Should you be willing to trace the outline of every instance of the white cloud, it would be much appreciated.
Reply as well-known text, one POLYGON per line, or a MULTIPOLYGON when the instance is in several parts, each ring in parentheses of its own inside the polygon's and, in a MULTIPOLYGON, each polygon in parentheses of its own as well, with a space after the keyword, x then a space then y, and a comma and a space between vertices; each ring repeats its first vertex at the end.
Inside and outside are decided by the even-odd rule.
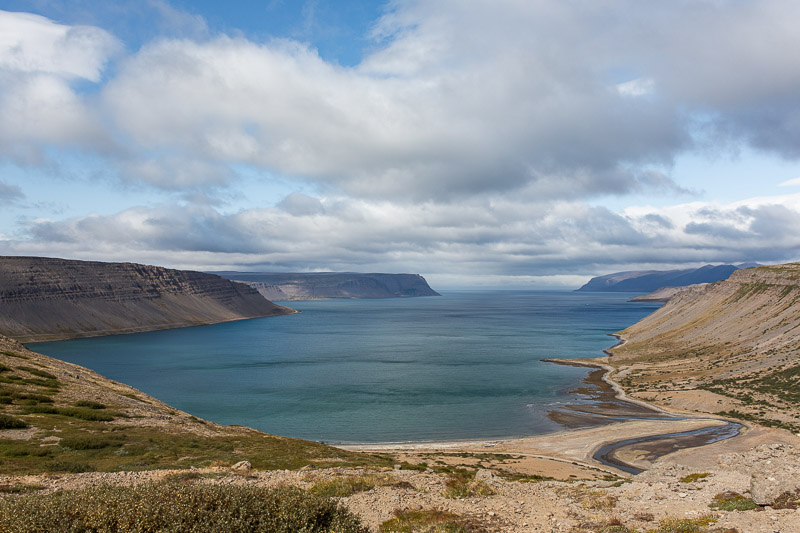
POLYGON ((783 187, 800 186, 800 177, 798 177, 779 183, 779 187, 783 187))
POLYGON ((115 38, 100 28, 85 26, 69 26, 55 23, 44 17, 27 13, 19 13, 0 11, 0 68, 18 72, 51 74, 68 79, 81 78, 96 82, 100 80, 101 71, 110 54, 120 47, 115 38))
POLYGON ((4 156, 21 165, 42 164, 47 160, 48 148, 68 146, 101 151, 112 146, 101 120, 88 102, 71 87, 76 80, 101 81, 102 69, 106 62, 120 47, 115 38, 103 30, 95 27, 61 25, 36 15, 0 11, 0 157, 4 156))
POLYGON ((242 268, 270 270, 411 271, 430 275, 444 283, 467 285, 469 280, 476 284, 558 285, 590 275, 635 268, 672 268, 678 265, 749 261, 774 262, 800 258, 800 237, 794 229, 800 225, 800 194, 781 197, 764 197, 730 204, 694 203, 660 209, 648 207, 630 208, 619 214, 580 202, 532 203, 499 198, 456 205, 426 203, 411 205, 292 195, 277 207, 225 213, 208 206, 134 207, 109 216, 93 215, 62 220, 38 220, 27 225, 29 240, 5 241, 0 252, 46 254, 82 258, 147 261, 178 267, 210 269, 242 268))
POLYGON ((655 81, 651 78, 639 78, 618 84, 616 85, 617 91, 622 95, 636 97, 644 96, 652 93, 655 88, 655 81))

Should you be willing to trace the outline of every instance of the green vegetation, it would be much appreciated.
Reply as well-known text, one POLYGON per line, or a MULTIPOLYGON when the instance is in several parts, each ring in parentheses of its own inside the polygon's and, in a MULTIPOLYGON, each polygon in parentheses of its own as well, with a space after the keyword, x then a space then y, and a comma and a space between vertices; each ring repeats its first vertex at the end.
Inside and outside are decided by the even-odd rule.
POLYGON ((0 429, 18 429, 27 428, 28 424, 21 420, 4 414, 0 414, 0 429))
POLYGON ((311 488, 311 492, 316 495, 324 497, 347 497, 357 493, 369 491, 379 484, 386 483, 386 480, 373 476, 353 476, 349 477, 336 478, 328 481, 322 481, 317 483, 311 488))
POLYGON ((29 533, 45 531, 141 532, 158 531, 166 533, 192 531, 215 533, 229 532, 312 533, 367 533, 358 518, 332 500, 314 495, 296 488, 267 489, 258 487, 214 486, 179 483, 152 483, 135 487, 101 487, 43 495, 33 494, 0 501, 0 530, 12 533, 29 533))
POLYGON ((495 492, 492 487, 480 481, 474 480, 474 473, 459 471, 449 475, 448 479, 445 483, 445 489, 443 496, 447 498, 456 499, 479 496, 480 497, 493 495, 495 492))
POLYGON ((15 483, 10 485, 8 484, 0 485, 0 493, 5 494, 24 494, 41 490, 45 488, 43 485, 33 484, 15 483))
POLYGON ((683 483, 692 483, 706 478, 710 476, 711 474, 707 472, 701 473, 693 473, 686 476, 682 477, 679 481, 683 483))
POLYGON ((77 407, 60 407, 36 405, 25 408, 25 412, 29 414, 45 414, 58 415, 75 418, 88 421, 96 421, 107 422, 116 419, 113 414, 105 412, 98 412, 97 410, 77 407))
POLYGON ((35 376, 43 378, 49 380, 57 380, 56 376, 47 372, 38 369, 25 366, 21 366, 19 367, 15 367, 19 370, 22 370, 26 372, 35 376))
POLYGON ((385 455, 361 454, 333 448, 317 443, 251 432, 205 437, 186 432, 169 433, 145 427, 110 426, 102 421, 85 420, 56 414, 29 414, 30 422, 41 428, 51 428, 28 440, 0 439, 0 472, 7 474, 38 473, 53 471, 136 471, 167 468, 185 469, 215 465, 231 465, 243 459, 249 460, 254 468, 263 470, 296 469, 309 465, 321 467, 344 466, 358 467, 371 466, 391 466, 391 459, 385 455), (58 445, 41 446, 49 436, 61 439, 58 445), (41 461, 46 456, 51 460, 41 461))
POLYGON ((731 491, 727 491, 716 495, 710 505, 711 508, 726 511, 744 511, 756 509, 760 507, 751 499, 745 497, 738 493, 731 491))
POLYGON ((617 518, 613 518, 606 520, 593 520, 581 523, 576 531, 596 533, 635 533, 635 531, 623 525, 621 521, 617 518))
POLYGON ((379 533, 478 533, 486 530, 478 523, 465 519, 454 513, 433 509, 426 510, 395 510, 393 518, 382 523, 379 527, 379 533))
POLYGON ((15 358, 26 360, 29 359, 28 357, 23 355, 8 351, 0 351, 0 354, 15 358))
POLYGON ((73 404, 77 407, 84 407, 97 410, 105 409, 107 407, 103 404, 98 402, 82 400, 73 404))
POLYGON ((712 531, 721 531, 719 530, 708 530, 708 526, 712 525, 716 519, 711 515, 706 515, 698 518, 690 519, 667 518, 660 521, 658 529, 648 531, 648 533, 712 533, 712 531))

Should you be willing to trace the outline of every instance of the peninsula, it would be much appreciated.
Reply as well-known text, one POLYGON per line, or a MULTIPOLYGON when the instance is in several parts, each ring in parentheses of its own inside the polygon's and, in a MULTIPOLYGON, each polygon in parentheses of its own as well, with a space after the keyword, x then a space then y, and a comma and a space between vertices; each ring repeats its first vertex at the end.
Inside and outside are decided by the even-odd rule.
POLYGON ((269 300, 282 301, 345 298, 361 299, 366 298, 400 298, 430 296, 439 296, 420 274, 360 273, 346 272, 282 273, 245 272, 215 272, 220 276, 249 285, 269 300))
POLYGON ((0 257, 0 334, 25 342, 42 341, 147 331, 209 324, 251 318, 289 314, 295 311, 266 300, 255 289, 211 274, 130 263, 111 263, 38 257, 0 257))

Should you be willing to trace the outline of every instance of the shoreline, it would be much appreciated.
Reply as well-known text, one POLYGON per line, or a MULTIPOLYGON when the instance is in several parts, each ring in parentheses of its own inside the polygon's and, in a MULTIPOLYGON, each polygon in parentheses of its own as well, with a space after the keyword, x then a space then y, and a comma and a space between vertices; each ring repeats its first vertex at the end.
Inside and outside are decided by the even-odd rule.
MULTIPOLYGON (((584 425, 546 434, 486 439, 467 439, 432 441, 330 444, 345 450, 368 452, 378 451, 410 454, 461 453, 509 453, 560 463, 578 464, 584 467, 619 475, 634 475, 646 470, 656 461, 673 454, 699 447, 706 447, 739 437, 751 429, 751 425, 708 414, 680 412, 628 397, 623 388, 610 377, 615 369, 604 362, 593 359, 543 359, 544 362, 602 370, 601 380, 608 389, 585 392, 577 388, 578 393, 590 395, 594 392, 596 400, 612 393, 615 401, 656 416, 632 415, 613 416, 616 406, 606 406, 596 409, 583 410, 580 403, 566 406, 584 425), (705 433, 715 434, 736 425, 736 433, 729 432, 720 438, 706 438, 705 433), (637 456, 646 455, 644 462, 637 456)), ((582 381, 591 386, 591 374, 582 381)), ((613 335, 621 340, 617 347, 626 341, 619 336, 613 335)))

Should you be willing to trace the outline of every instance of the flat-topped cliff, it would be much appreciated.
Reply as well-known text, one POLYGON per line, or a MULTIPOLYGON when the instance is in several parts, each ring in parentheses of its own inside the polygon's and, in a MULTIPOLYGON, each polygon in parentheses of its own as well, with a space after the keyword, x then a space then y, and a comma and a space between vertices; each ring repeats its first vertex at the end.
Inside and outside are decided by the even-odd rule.
POLYGON ((292 313, 291 309, 276 305, 265 299, 254 289, 211 274, 129 263, 106 263, 35 257, 0 257, 0 333, 22 341, 50 340, 173 328, 292 313))
POLYGON ((246 283, 257 290, 266 298, 277 301, 340 298, 394 298, 428 296, 439 296, 419 274, 351 273, 328 272, 316 273, 273 273, 219 272, 218 274, 228 279, 246 283))
POLYGON ((746 419, 800 431, 800 292, 800 263, 737 270, 727 280, 702 286, 689 287, 676 294, 660 309, 618 334, 627 342, 610 350, 612 363, 621 370, 619 377, 624 385, 648 399, 668 399, 672 405, 690 408, 692 403, 707 403, 710 398, 718 410, 746 419))

